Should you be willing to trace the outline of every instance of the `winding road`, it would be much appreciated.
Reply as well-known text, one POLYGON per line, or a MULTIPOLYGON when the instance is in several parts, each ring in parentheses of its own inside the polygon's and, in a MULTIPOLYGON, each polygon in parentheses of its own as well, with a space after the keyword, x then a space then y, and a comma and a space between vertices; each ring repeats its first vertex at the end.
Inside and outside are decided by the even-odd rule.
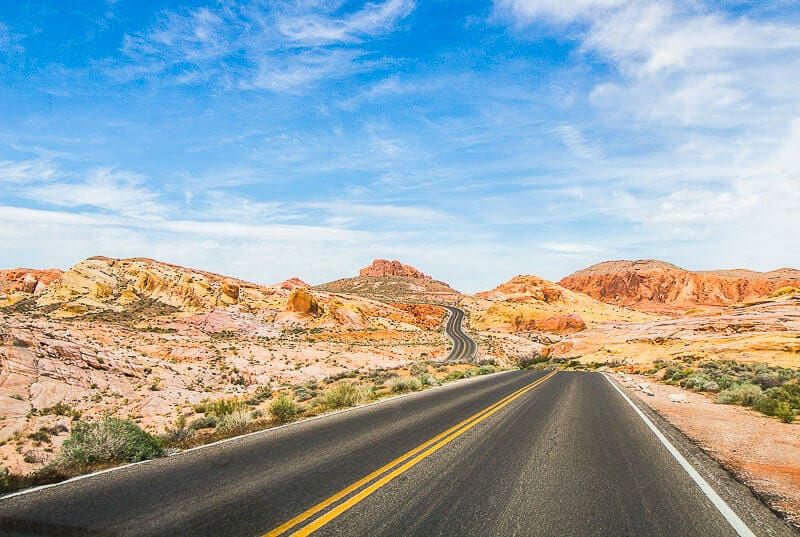
POLYGON ((607 536, 612 535, 713 536, 797 536, 728 474, 607 376, 597 373, 530 371, 512 371, 474 378, 250 435, 168 457, 0 499, 0 534, 21 536, 232 536, 273 537, 280 535, 362 536, 607 536))
POLYGON ((450 306, 443 306, 450 312, 445 329, 446 334, 453 344, 452 349, 446 360, 451 362, 468 361, 473 361, 477 353, 477 343, 467 335, 463 330, 463 321, 465 317, 464 311, 458 308, 450 306))

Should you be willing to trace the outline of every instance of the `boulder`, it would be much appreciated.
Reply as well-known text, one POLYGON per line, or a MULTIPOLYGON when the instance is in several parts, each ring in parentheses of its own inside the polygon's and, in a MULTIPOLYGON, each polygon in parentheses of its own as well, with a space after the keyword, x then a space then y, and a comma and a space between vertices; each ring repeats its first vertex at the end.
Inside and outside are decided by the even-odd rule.
POLYGON ((319 312, 319 305, 317 299, 308 291, 304 288, 296 288, 291 294, 288 299, 286 307, 286 311, 299 313, 309 315, 317 315, 319 312))

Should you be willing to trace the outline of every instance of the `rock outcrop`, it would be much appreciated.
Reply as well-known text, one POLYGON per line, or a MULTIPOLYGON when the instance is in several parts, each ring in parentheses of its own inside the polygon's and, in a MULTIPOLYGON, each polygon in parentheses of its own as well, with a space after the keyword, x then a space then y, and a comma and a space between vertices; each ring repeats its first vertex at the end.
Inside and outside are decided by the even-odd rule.
POLYGON ((291 294, 288 299, 286 307, 286 311, 298 313, 306 315, 317 315, 319 312, 319 304, 316 298, 308 291, 304 288, 296 288, 291 294))
POLYGON ((721 307, 766 296, 784 287, 800 287, 800 271, 792 269, 781 269, 764 273, 746 270, 728 270, 693 272, 658 260, 640 260, 636 261, 613 261, 601 263, 576 272, 560 281, 560 285, 568 289, 586 294, 598 300, 611 304, 660 313, 680 313, 699 306, 721 307))
POLYGON ((27 293, 34 293, 37 287, 41 286, 46 287, 62 275, 64 271, 57 269, 47 269, 43 270, 24 268, 16 268, 18 269, 0 270, 0 292, 17 291, 21 291, 27 293))
POLYGON ((274 285, 271 287, 288 290, 293 290, 297 288, 301 288, 310 289, 312 286, 299 278, 293 277, 274 285))
POLYGON ((412 266, 406 265, 397 260, 390 261, 383 259, 376 259, 369 266, 362 268, 359 272, 359 276, 363 277, 368 276, 378 277, 391 276, 396 276, 428 280, 432 278, 412 266))

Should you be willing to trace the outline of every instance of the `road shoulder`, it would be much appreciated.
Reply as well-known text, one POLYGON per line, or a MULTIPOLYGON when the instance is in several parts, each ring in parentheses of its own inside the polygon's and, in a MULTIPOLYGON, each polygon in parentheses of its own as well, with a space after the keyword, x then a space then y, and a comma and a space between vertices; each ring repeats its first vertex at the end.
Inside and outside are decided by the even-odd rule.
POLYGON ((786 521, 779 517, 781 513, 775 513, 744 483, 740 481, 707 453, 695 442, 680 431, 649 405, 643 402, 636 391, 620 382, 612 375, 606 376, 624 392, 635 406, 646 415, 665 437, 709 484, 716 492, 757 535, 784 536, 797 536, 798 532, 792 529, 786 521))

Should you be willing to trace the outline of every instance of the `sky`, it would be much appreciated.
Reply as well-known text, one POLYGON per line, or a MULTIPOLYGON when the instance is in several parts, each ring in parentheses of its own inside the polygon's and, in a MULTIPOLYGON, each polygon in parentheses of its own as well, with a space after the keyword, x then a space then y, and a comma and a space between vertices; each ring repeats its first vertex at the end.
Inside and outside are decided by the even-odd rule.
POLYGON ((519 273, 557 280, 575 270, 608 259, 659 258, 692 270, 745 267, 763 271, 800 263, 800 3, 791 1, 611 0, 431 0, 208 2, 68 1, 0 2, 0 267, 68 267, 89 256, 148 257, 267 284, 297 276, 314 284, 352 275, 375 258, 400 259, 465 292, 489 289, 519 273))

